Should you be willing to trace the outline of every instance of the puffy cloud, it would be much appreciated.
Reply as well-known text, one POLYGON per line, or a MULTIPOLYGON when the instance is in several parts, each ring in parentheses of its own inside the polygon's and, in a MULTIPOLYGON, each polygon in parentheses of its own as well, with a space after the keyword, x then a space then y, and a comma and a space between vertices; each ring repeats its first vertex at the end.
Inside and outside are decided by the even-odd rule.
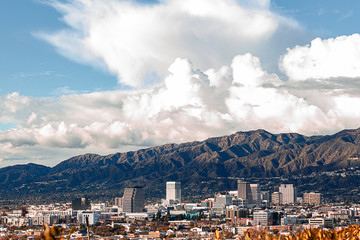
POLYGON ((313 40, 310 45, 302 46, 297 46, 291 49, 287 49, 287 53, 281 58, 280 67, 286 74, 290 80, 297 81, 303 81, 309 79, 323 79, 343 77, 352 78, 356 78, 360 77, 360 34, 354 34, 350 36, 341 36, 334 39, 333 38, 322 40, 319 37, 313 40))
POLYGON ((63 14, 63 20, 70 28, 51 33, 38 33, 37 35, 54 45, 60 53, 74 60, 102 67, 117 75, 120 82, 132 86, 148 86, 139 90, 124 90, 88 93, 75 92, 65 87, 57 90, 58 98, 35 98, 23 96, 17 93, 0 96, 0 123, 14 123, 16 127, 0 132, 0 166, 29 161, 51 165, 67 157, 86 152, 107 153, 130 150, 172 142, 181 142, 204 139, 208 137, 230 134, 236 131, 263 128, 272 132, 299 132, 303 134, 333 133, 344 128, 357 128, 360 118, 360 111, 353 107, 360 105, 360 43, 360 36, 356 34, 327 40, 315 39, 309 45, 290 48, 280 60, 280 68, 289 77, 289 81, 282 81, 278 75, 270 72, 256 55, 261 52, 268 60, 278 56, 273 51, 283 51, 280 45, 288 44, 288 37, 298 40, 298 35, 288 33, 300 29, 296 22, 271 12, 269 0, 166 0, 151 4, 139 4, 134 1, 110 0, 79 0, 69 1, 51 0, 49 4, 63 14), (146 76, 159 76, 158 86, 151 86, 145 82, 146 76))
POLYGON ((22 110, 26 109, 30 101, 30 97, 21 96, 16 92, 2 96, 0 96, 0 122, 9 123, 16 122, 17 120, 18 119, 23 117, 22 110))
POLYGON ((65 95, 54 99, 23 97, 16 92, 2 97, 1 119, 9 119, 18 123, 18 127, 0 132, 0 158, 4 159, 0 166, 18 161, 25 156, 30 160, 50 164, 64 159, 64 148, 68 155, 88 152, 109 153, 174 142, 178 143, 188 141, 205 139, 214 136, 230 134, 236 131, 262 128, 274 132, 299 132, 305 134, 327 133, 346 128, 356 128, 360 118, 360 113, 351 107, 360 104, 360 93, 353 91, 351 87, 357 81, 329 81, 326 85, 324 81, 282 82, 276 74, 271 74, 263 70, 260 59, 248 53, 234 57, 231 65, 203 71, 194 67, 189 59, 177 59, 169 66, 169 74, 160 85, 141 90, 99 92, 84 94, 65 95), (53 155, 52 161, 46 160, 53 155))
POLYGON ((25 108, 29 101, 29 99, 28 97, 20 96, 19 93, 15 92, 5 96, 1 96, 2 99, 1 103, 2 102, 0 110, 3 112, 15 113, 16 112, 24 108, 25 108))
POLYGON ((234 117, 236 122, 240 123, 242 129, 254 129, 261 128, 270 129, 276 132, 286 132, 290 131, 311 132, 324 130, 322 124, 327 121, 326 117, 322 110, 316 106, 307 103, 303 98, 294 96, 284 89, 277 89, 275 86, 281 85, 281 81, 275 74, 269 74, 262 69, 259 59, 249 54, 240 56, 236 56, 233 61, 232 65, 233 73, 233 86, 229 89, 230 94, 226 101, 230 115, 234 117))
POLYGON ((166 68, 177 58, 190 58, 202 68, 209 67, 216 68, 228 63, 235 53, 249 51, 259 47, 259 43, 269 39, 282 25, 291 28, 298 28, 297 23, 290 19, 286 19, 272 12, 269 8, 269 0, 248 1, 226 0, 165 0, 158 3, 142 5, 132 1, 111 0, 107 1, 97 0, 78 0, 65 2, 54 0, 50 4, 56 9, 63 14, 63 20, 70 28, 53 33, 38 33, 37 35, 57 47, 60 53, 74 60, 92 64, 97 67, 102 66, 118 76, 120 82, 132 86, 149 85, 143 80, 150 75, 166 76, 166 68))
POLYGON ((34 139, 34 135, 31 129, 10 129, 10 130, 2 132, 0 135, 0 143, 9 143, 14 147, 25 146, 29 146, 37 144, 36 140, 34 139))

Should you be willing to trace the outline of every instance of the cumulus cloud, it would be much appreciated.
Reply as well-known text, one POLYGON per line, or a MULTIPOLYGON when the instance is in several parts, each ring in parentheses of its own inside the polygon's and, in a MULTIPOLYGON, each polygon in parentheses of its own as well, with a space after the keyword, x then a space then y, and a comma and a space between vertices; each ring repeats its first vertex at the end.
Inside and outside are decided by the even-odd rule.
POLYGON ((132 86, 150 86, 145 82, 148 76, 166 76, 168 66, 177 58, 191 58, 200 68, 217 68, 230 62, 234 54, 249 51, 268 39, 282 26, 288 26, 292 28, 298 28, 297 23, 290 19, 286 19, 272 12, 269 8, 269 0, 248 1, 226 0, 165 0, 158 3, 142 5, 132 1, 111 0, 107 1, 97 0, 78 0, 65 2, 54 0, 49 4, 63 14, 63 20, 70 28, 52 33, 41 32, 36 34, 58 48, 60 53, 74 60, 91 64, 97 67, 101 66, 117 76, 120 82, 132 86))
POLYGON ((290 80, 297 81, 303 81, 309 79, 323 79, 343 77, 352 78, 356 78, 360 77, 360 34, 354 34, 349 36, 343 36, 322 40, 319 37, 313 40, 310 45, 302 46, 297 46, 291 49, 287 49, 287 53, 282 58, 280 62, 280 67, 286 74, 290 80))
POLYGON ((279 86, 281 83, 280 79, 275 75, 264 72, 261 67, 259 59, 248 54, 242 56, 238 56, 234 58, 232 66, 233 72, 233 86, 229 89, 230 95, 226 101, 230 114, 234 117, 236 122, 241 123, 242 127, 251 129, 264 128, 265 124, 267 129, 272 129, 276 132, 287 131, 296 131, 305 132, 314 131, 322 129, 321 125, 326 121, 326 115, 316 106, 308 104, 305 100, 288 93, 286 90, 281 90, 274 87, 265 87, 268 86, 279 86))
POLYGON ((117 75, 121 83, 142 87, 135 90, 123 90, 89 93, 72 91, 68 88, 57 89, 56 98, 38 98, 23 96, 16 92, 0 97, 0 122, 15 124, 14 128, 0 131, 0 166, 27 161, 43 163, 51 165, 67 157, 86 152, 107 153, 130 150, 172 142, 178 143, 234 133, 239 130, 264 129, 273 132, 299 132, 305 135, 331 133, 346 128, 357 128, 360 118, 360 112, 352 107, 360 104, 359 80, 360 38, 357 34, 324 40, 316 39, 309 45, 290 48, 280 60, 280 68, 288 77, 290 81, 283 81, 278 74, 268 70, 254 52, 271 52, 277 48, 277 37, 293 35, 286 31, 279 31, 283 26, 298 30, 299 26, 290 19, 286 19, 270 11, 270 0, 196 0, 166 0, 151 4, 138 4, 133 1, 111 0, 79 0, 69 1, 51 0, 50 5, 63 14, 63 21, 70 27, 57 32, 36 34, 58 48, 60 53, 74 60, 102 67, 117 75), (147 84, 146 77, 154 75, 160 77, 156 85, 147 84))
MULTIPOLYGON (((305 134, 327 133, 346 128, 356 128, 360 118, 360 113, 351 107, 360 104, 360 93, 354 92, 348 87, 339 84, 331 85, 332 81, 323 88, 324 83, 305 81, 295 86, 290 83, 284 82, 275 74, 269 73, 263 69, 259 58, 248 53, 234 57, 230 66, 223 66, 217 69, 200 70, 188 59, 177 58, 168 68, 169 74, 160 85, 142 90, 97 92, 93 93, 65 95, 57 98, 35 98, 25 97, 15 93, 1 97, 2 103, 1 113, 2 119, 10 119, 18 123, 18 127, 0 132, 0 158, 7 160, 20 157, 32 150, 32 158, 40 158, 36 151, 47 152, 42 155, 42 159, 55 151, 59 153, 64 148, 68 154, 90 152, 107 153, 163 144, 170 142, 178 143, 195 140, 202 140, 209 137, 230 134, 236 131, 263 128, 272 132, 299 132, 305 134), (315 83, 320 85, 315 88, 311 87, 315 83), (342 90, 334 91, 335 87, 342 90), (306 88, 305 83, 311 86, 306 88)), ((53 161, 64 160, 61 153, 61 158, 53 161)))
POLYGON ((9 123, 16 122, 17 119, 22 118, 23 114, 22 116, 21 110, 25 110, 28 105, 30 101, 30 97, 21 96, 16 92, 3 96, 0 96, 0 121, 5 123, 9 123))

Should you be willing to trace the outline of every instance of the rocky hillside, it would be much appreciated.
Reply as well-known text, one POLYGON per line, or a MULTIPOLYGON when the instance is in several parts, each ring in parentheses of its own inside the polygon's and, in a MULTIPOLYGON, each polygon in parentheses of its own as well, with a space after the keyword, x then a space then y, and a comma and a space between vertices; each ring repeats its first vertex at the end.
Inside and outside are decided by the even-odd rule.
POLYGON ((360 165, 359 154, 360 156, 360 129, 355 130, 345 130, 333 135, 308 137, 295 133, 273 134, 263 130, 244 132, 238 132, 232 135, 207 139, 203 141, 178 144, 171 144, 134 151, 103 156, 88 154, 74 157, 64 161, 52 168, 33 164, 13 166, 0 169, 0 196, 11 194, 27 195, 37 193, 101 192, 112 195, 118 194, 124 187, 134 184, 145 186, 149 196, 159 196, 164 194, 164 182, 171 180, 181 181, 184 187, 190 194, 216 190, 223 188, 235 187, 235 181, 230 179, 256 177, 274 177, 295 175, 329 171, 360 165))

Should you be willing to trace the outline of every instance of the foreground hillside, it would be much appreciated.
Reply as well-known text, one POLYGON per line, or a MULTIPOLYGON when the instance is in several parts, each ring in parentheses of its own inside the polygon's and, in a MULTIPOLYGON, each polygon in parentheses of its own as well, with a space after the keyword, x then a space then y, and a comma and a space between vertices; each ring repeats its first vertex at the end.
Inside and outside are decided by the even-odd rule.
POLYGON ((244 132, 238 132, 232 135, 207 139, 203 141, 178 144, 169 144, 130 152, 101 156, 93 154, 87 154, 70 158, 52 168, 33 164, 13 166, 0 169, 0 194, 1 198, 15 194, 23 196, 36 194, 81 193, 118 196, 124 187, 134 184, 145 186, 148 196, 161 197, 164 193, 164 182, 171 180, 182 181, 184 195, 207 193, 221 189, 235 188, 236 178, 262 178, 287 177, 310 174, 314 172, 325 172, 352 167, 360 166, 360 129, 355 130, 345 130, 333 135, 308 137, 295 133, 273 134, 263 130, 244 132))

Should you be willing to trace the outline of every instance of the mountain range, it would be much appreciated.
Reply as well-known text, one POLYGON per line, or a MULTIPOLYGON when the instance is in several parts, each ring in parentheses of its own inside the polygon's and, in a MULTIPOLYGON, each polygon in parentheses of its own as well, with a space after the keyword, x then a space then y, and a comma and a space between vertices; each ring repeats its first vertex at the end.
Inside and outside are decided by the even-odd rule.
MULTIPOLYGON (((74 157, 64 161, 53 167, 31 164, 10 166, 0 169, 0 199, 15 197, 53 196, 65 198, 70 198, 76 195, 88 195, 94 198, 121 196, 121 192, 126 186, 139 185, 144 186, 148 197, 165 197, 165 181, 181 181, 183 196, 190 195, 210 194, 215 191, 222 190, 236 189, 236 179, 275 179, 284 178, 290 180, 316 173, 336 171, 340 169, 357 169, 360 165, 360 128, 353 130, 344 130, 333 135, 319 136, 306 136, 295 133, 289 133, 273 134, 263 130, 240 132, 227 136, 210 138, 204 141, 198 141, 179 144, 170 144, 133 151, 102 156, 94 154, 87 154, 74 157)), ((298 184, 310 185, 307 182, 296 180, 298 184)), ((331 183, 330 180, 325 182, 322 188, 331 183)))

